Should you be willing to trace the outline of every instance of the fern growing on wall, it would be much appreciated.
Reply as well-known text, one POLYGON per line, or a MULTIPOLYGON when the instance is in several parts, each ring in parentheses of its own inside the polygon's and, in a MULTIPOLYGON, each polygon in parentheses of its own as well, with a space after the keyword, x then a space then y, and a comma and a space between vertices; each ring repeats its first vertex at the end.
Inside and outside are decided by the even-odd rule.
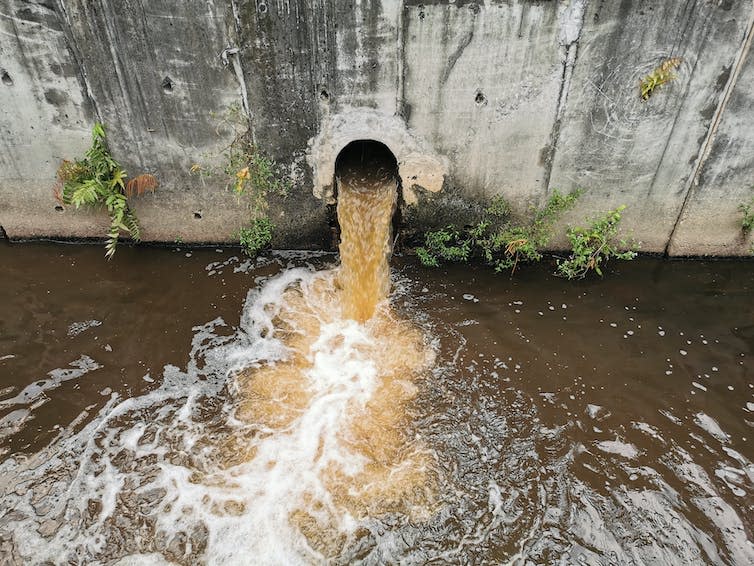
POLYGON ((137 242, 141 240, 141 231, 137 217, 129 205, 128 198, 139 196, 148 191, 153 192, 158 184, 156 178, 149 174, 140 175, 127 181, 127 174, 111 155, 107 144, 104 126, 97 122, 93 127, 91 147, 87 151, 83 159, 72 161, 64 160, 57 171, 57 182, 54 189, 55 198, 63 205, 72 205, 77 209, 81 207, 104 207, 108 212, 111 222, 105 246, 106 250, 105 256, 109 259, 114 255, 120 234, 125 231, 137 242))

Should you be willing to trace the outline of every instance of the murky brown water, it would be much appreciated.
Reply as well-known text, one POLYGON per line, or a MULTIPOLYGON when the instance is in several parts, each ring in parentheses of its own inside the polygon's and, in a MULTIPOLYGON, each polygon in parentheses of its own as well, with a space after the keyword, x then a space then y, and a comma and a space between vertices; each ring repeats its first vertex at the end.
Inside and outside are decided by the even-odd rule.
MULTIPOLYGON (((411 454, 426 454, 424 484, 432 486, 413 497, 414 509, 376 505, 351 513, 353 524, 330 526, 344 536, 312 541, 327 515, 292 520, 309 538, 283 533, 275 543, 279 562, 399 563, 752 564, 754 386, 754 262, 671 262, 643 259, 620 265, 604 279, 571 284, 551 276, 545 266, 521 269, 512 281, 481 268, 423 269, 412 259, 394 258, 392 308, 406 335, 420 331, 435 354, 431 369, 418 377, 398 419, 408 462, 411 454)), ((263 351, 252 320, 276 303, 273 288, 294 280, 316 285, 317 270, 335 263, 334 255, 279 254, 248 262, 229 250, 120 249, 112 263, 103 261, 100 247, 41 244, 0 245, 0 460, 0 554, 7 563, 243 563, 260 563, 250 541, 277 517, 289 517, 284 470, 261 487, 244 451, 271 432, 238 416, 245 401, 237 370, 281 353, 263 351)), ((389 474, 370 487, 382 494, 391 481, 389 474)), ((285 446, 278 445, 280 462, 286 457, 285 446)))

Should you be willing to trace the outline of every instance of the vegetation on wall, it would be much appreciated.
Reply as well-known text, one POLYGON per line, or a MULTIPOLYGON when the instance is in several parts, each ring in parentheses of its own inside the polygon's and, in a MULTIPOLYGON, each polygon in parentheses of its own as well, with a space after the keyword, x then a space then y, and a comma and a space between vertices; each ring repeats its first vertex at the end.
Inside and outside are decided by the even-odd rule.
MULTIPOLYGON (((738 207, 742 214, 741 223, 741 229, 745 236, 749 235, 754 227, 754 196, 748 202, 742 203, 738 207)), ((754 243, 753 241, 749 250, 751 254, 754 254, 754 243)))
POLYGON ((552 236, 552 226, 563 213, 573 207, 582 192, 577 190, 565 195, 555 190, 543 207, 535 209, 530 222, 517 224, 507 220, 501 223, 495 222, 506 218, 510 210, 505 202, 495 202, 487 211, 492 220, 483 220, 476 228, 474 236, 488 264, 492 265, 498 273, 510 269, 512 275, 520 262, 539 262, 542 257, 541 251, 549 242, 552 236))
POLYGON ((273 225, 268 217, 253 218, 246 227, 242 227, 239 231, 239 242, 244 252, 251 257, 257 256, 260 251, 269 246, 272 240, 273 225))
POLYGON ((424 245, 416 249, 417 256, 425 266, 439 266, 441 261, 463 262, 475 255, 481 257, 498 272, 510 269, 513 274, 519 263, 539 261, 542 257, 541 250, 548 244, 552 234, 552 226, 563 212, 573 207, 582 191, 576 191, 565 195, 556 190, 542 208, 534 209, 530 220, 526 222, 516 222, 512 219, 510 205, 501 197, 496 197, 485 210, 482 219, 471 227, 460 229, 454 226, 448 226, 439 230, 427 232, 424 237, 424 245))
POLYGON ((248 117, 239 105, 232 105, 220 119, 218 130, 224 127, 230 127, 234 138, 222 154, 223 166, 216 168, 194 164, 191 168, 192 173, 208 176, 222 175, 227 179, 226 188, 232 190, 239 200, 249 211, 249 223, 238 231, 239 244, 247 254, 254 256, 271 243, 274 226, 268 215, 269 203, 269 196, 273 194, 286 196, 290 189, 290 183, 281 180, 276 163, 263 152, 253 141, 248 125, 248 117))
POLYGON ((426 232, 424 239, 424 246, 416 248, 416 253, 423 265, 431 267, 439 267, 441 260, 453 262, 464 262, 470 260, 473 242, 473 238, 469 232, 457 229, 453 225, 439 230, 426 232))
POLYGON ((742 214, 741 223, 741 228, 743 232, 748 233, 754 228, 754 197, 749 202, 741 203, 738 207, 742 214))
MULTIPOLYGON (((527 222, 516 222, 512 219, 508 203, 500 197, 496 197, 485 210, 483 218, 473 225, 462 229, 451 225, 438 230, 429 231, 424 234, 424 245, 415 249, 417 256, 423 265, 437 268, 443 261, 454 262, 466 262, 475 257, 481 257, 498 272, 510 270, 512 276, 519 264, 540 261, 543 256, 542 251, 551 241, 553 225, 565 211, 572 208, 581 194, 580 189, 567 194, 554 191, 543 207, 535 209, 527 222)), ((625 206, 621 206, 592 221, 587 227, 572 227, 567 230, 567 235, 571 245, 570 257, 557 261, 557 274, 570 279, 584 278, 591 270, 602 276, 602 268, 609 259, 629 260, 635 258, 637 246, 617 239, 618 227, 625 206)))
POLYGON ((602 277, 602 268, 607 261, 611 259, 631 260, 636 257, 637 245, 628 243, 624 240, 617 240, 618 228, 625 206, 621 206, 594 220, 587 227, 570 227, 566 232, 571 245, 571 255, 566 259, 557 261, 557 274, 568 279, 577 279, 584 278, 591 270, 602 277))
POLYGON ((673 71, 682 63, 682 58, 674 57, 665 60, 648 75, 641 79, 640 84, 640 88, 641 98, 646 101, 651 97, 656 89, 677 78, 673 71))
POLYGON ((57 180, 54 190, 55 197, 62 205, 72 205, 76 208, 85 207, 103 207, 107 209, 111 222, 107 237, 105 255, 109 259, 114 255, 120 234, 125 231, 137 242, 141 240, 141 231, 137 217, 129 205, 129 199, 155 189, 158 184, 154 176, 147 174, 140 175, 127 181, 127 174, 111 155, 107 144, 104 126, 97 122, 92 129, 92 144, 85 154, 84 158, 73 161, 64 160, 57 170, 57 180))

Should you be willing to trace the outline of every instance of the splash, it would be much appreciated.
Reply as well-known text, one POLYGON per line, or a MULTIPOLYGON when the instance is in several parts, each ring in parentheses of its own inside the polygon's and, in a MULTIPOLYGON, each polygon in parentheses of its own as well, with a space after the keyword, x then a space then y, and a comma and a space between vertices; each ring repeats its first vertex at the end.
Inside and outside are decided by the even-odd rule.
POLYGON ((417 391, 416 382, 432 367, 433 353, 414 324, 397 317, 388 304, 390 232, 397 194, 396 177, 385 162, 375 164, 358 156, 344 162, 339 179, 338 216, 342 231, 340 267, 285 286, 270 323, 265 308, 253 314, 252 327, 264 326, 259 335, 276 336, 285 352, 285 359, 244 370, 238 377, 239 419, 263 427, 264 437, 241 451, 263 489, 257 500, 270 515, 256 529, 260 553, 285 531, 289 540, 299 539, 309 556, 324 560, 339 555, 358 527, 367 518, 394 512, 417 518, 427 515, 433 498, 432 461, 430 453, 408 438, 407 407, 417 391))

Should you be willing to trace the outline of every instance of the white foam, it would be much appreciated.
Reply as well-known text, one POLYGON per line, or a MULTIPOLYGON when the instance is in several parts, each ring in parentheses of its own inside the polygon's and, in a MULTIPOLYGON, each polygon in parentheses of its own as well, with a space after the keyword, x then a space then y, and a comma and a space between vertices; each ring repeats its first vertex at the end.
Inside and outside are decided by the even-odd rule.
POLYGON ((616 440, 611 441, 600 441, 595 444, 601 450, 605 452, 622 456, 629 459, 633 459, 637 457, 639 453, 637 449, 633 444, 623 442, 616 440))
POLYGON ((728 443, 730 440, 730 436, 724 432, 716 420, 702 412, 700 412, 694 415, 694 422, 702 429, 722 443, 728 443))

